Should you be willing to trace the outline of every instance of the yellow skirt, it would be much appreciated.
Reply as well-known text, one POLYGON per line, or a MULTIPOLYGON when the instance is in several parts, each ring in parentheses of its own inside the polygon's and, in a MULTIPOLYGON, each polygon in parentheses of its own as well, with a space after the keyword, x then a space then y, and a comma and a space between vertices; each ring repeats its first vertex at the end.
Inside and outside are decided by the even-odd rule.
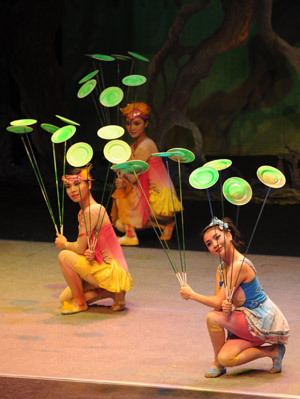
POLYGON ((97 281, 100 287, 105 289, 111 292, 129 291, 132 286, 132 279, 131 275, 124 270, 121 266, 115 259, 111 259, 110 263, 103 262, 99 263, 95 261, 91 262, 87 261, 85 257, 80 254, 77 259, 76 265, 76 269, 82 279, 86 280, 86 276, 89 274, 93 275, 97 281))

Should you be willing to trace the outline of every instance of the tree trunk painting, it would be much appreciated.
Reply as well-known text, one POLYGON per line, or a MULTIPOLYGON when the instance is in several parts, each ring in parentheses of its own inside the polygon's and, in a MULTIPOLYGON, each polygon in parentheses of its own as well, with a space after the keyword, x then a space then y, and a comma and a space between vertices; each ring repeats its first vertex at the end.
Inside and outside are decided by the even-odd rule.
MULTIPOLYGON (((194 152, 204 162, 205 158, 202 135, 199 127, 187 116, 187 109, 193 91, 210 73, 212 66, 218 55, 245 44, 249 36, 252 23, 256 22, 259 35, 269 49, 274 52, 278 52, 285 56, 300 76, 300 49, 291 46, 274 32, 271 25, 272 5, 272 0, 225 0, 221 1, 224 14, 222 22, 218 28, 212 35, 193 47, 183 47, 180 43, 181 35, 189 19, 196 13, 202 12, 209 4, 210 0, 198 0, 181 7, 170 29, 168 40, 157 54, 153 58, 149 67, 149 81, 148 102, 155 115, 155 122, 154 137, 160 148, 164 147, 167 135, 172 127, 181 126, 191 130, 194 138, 194 152), (177 68, 174 86, 170 87, 166 73, 166 62, 171 58, 177 68), (161 96, 156 89, 160 78, 163 83, 163 92, 161 100, 156 99, 161 96), (184 55, 189 59, 184 63, 180 60, 184 55)), ((237 104, 237 111, 242 108, 246 104, 237 104)))

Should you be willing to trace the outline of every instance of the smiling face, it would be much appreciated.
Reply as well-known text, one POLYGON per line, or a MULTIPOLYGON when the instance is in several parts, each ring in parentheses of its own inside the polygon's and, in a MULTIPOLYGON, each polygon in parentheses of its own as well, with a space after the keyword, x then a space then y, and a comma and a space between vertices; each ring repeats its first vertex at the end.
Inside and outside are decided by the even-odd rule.
POLYGON ((148 125, 148 121, 146 119, 146 121, 141 117, 137 117, 137 118, 130 120, 126 119, 126 129, 130 136, 135 140, 146 135, 146 134, 145 130, 148 125))
POLYGON ((225 232, 221 230, 216 226, 215 226, 205 232, 203 236, 203 240, 210 253, 211 253, 216 256, 220 255, 223 260, 224 260, 225 256, 225 250, 228 252, 231 252, 227 250, 233 248, 232 239, 232 234, 228 231, 224 233, 225 232))
POLYGON ((90 187, 91 183, 84 180, 74 180, 70 181, 66 181, 65 184, 66 192, 69 197, 73 202, 80 203, 82 200, 84 203, 88 196, 90 191, 90 187))

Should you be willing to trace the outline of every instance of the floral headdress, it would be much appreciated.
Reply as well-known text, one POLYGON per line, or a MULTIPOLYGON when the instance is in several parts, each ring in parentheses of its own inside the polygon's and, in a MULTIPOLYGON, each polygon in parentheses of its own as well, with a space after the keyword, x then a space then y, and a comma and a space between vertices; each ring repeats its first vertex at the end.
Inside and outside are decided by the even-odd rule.
POLYGON ((151 109, 146 103, 140 102, 137 102, 129 104, 125 107, 123 108, 119 108, 125 118, 128 120, 132 120, 138 117, 140 117, 146 120, 149 118, 149 114, 151 110, 151 109))
POLYGON ((79 174, 74 174, 70 175, 66 174, 65 176, 62 176, 62 180, 65 184, 66 183, 73 181, 90 181, 94 180, 91 176, 90 171, 93 166, 92 164, 88 164, 87 166, 82 168, 79 174))

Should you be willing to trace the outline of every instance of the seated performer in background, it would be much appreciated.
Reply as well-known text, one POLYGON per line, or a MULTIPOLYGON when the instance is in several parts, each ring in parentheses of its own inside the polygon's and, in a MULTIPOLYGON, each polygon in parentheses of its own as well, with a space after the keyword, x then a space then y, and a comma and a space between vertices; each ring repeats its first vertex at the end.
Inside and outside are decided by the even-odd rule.
MULTIPOLYGON (((146 131, 150 109, 145 103, 137 102, 128 105, 120 110, 125 118, 126 129, 129 134, 134 140, 131 146, 132 152, 131 160, 141 160, 146 162, 150 165, 148 171, 139 176, 139 181, 154 213, 156 218, 162 228, 163 234, 160 239, 170 240, 175 223, 174 216, 174 207, 176 212, 181 210, 182 206, 177 197, 172 183, 171 182, 172 193, 170 187, 170 180, 165 166, 161 158, 156 156, 152 156, 153 153, 157 153, 158 149, 154 141, 147 136, 146 131)), ((138 245, 139 242, 136 233, 136 229, 141 229, 151 227, 147 214, 152 217, 152 215, 143 193, 134 175, 128 175, 134 186, 134 188, 125 175, 120 175, 116 180, 116 189, 112 196, 113 200, 111 215, 113 225, 121 232, 126 234, 118 239, 121 245, 138 245), (142 199, 143 206, 139 199, 142 199)))
POLYGON ((274 363, 269 373, 281 373, 282 363, 289 334, 289 326, 284 316, 278 308, 265 293, 257 278, 257 273, 251 261, 243 256, 238 250, 241 244, 240 234, 230 219, 225 218, 224 222, 214 217, 211 223, 204 229, 202 235, 204 243, 212 254, 220 257, 221 263, 217 269, 215 295, 211 296, 202 295, 195 292, 187 285, 181 286, 181 297, 186 300, 191 299, 213 308, 207 315, 207 325, 214 352, 214 362, 204 375, 208 378, 218 377, 226 372, 225 366, 231 367, 241 365, 256 359, 267 357, 271 358, 274 363), (228 291, 231 281, 235 289, 231 300, 226 300, 226 281, 228 291), (225 340, 225 328, 228 332, 228 338, 225 340), (263 345, 267 342, 271 345, 263 345))
POLYGON ((92 165, 86 167, 73 169, 62 178, 64 182, 67 194, 71 200, 79 204, 80 210, 78 215, 79 229, 77 241, 73 242, 68 242, 66 237, 59 234, 55 241, 56 247, 61 250, 58 256, 58 260, 64 277, 68 285, 61 295, 59 299, 62 303, 61 314, 69 314, 84 311, 88 308, 88 304, 104 298, 110 297, 114 299, 112 311, 119 311, 125 309, 125 292, 131 289, 132 279, 128 271, 128 267, 121 248, 105 208, 95 201, 91 193, 91 180, 90 170, 92 165), (94 249, 89 247, 88 243, 97 240, 94 249))

